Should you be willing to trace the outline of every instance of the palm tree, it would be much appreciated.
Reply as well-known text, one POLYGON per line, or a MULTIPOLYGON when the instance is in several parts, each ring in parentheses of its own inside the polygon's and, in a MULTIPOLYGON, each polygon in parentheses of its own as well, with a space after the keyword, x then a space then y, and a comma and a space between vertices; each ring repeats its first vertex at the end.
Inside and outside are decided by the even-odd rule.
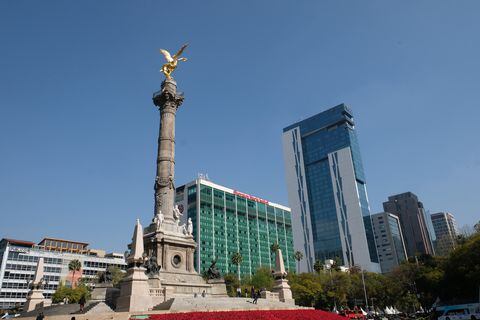
POLYGON ((232 256, 231 258, 231 262, 235 265, 237 266, 238 279, 240 282, 240 264, 241 264, 243 260, 243 256, 239 252, 235 252, 232 256))
POLYGON ((342 270, 341 269, 340 266, 342 265, 342 261, 338 256, 334 258, 334 264, 332 266, 333 270, 338 271, 342 270))
POLYGON ((303 258, 304 257, 302 252, 298 251, 297 250, 294 254, 295 261, 296 259, 298 263, 297 264, 297 272, 299 272, 299 263, 303 258))
POLYGON ((271 251, 274 253, 276 253, 279 248, 280 250, 280 245, 276 242, 274 242, 271 246, 271 251))
POLYGON ((320 260, 316 260, 314 265, 313 268, 317 273, 321 273, 319 272, 323 270, 323 265, 320 260))
POLYGON ((349 268, 349 273, 352 274, 359 274, 361 272, 361 268, 357 265, 354 265, 349 268))
POLYGON ((75 274, 76 272, 81 270, 81 266, 82 266, 80 261, 76 259, 71 261, 70 262, 68 266, 69 271, 72 271, 72 281, 71 285, 73 289, 74 288, 75 274))

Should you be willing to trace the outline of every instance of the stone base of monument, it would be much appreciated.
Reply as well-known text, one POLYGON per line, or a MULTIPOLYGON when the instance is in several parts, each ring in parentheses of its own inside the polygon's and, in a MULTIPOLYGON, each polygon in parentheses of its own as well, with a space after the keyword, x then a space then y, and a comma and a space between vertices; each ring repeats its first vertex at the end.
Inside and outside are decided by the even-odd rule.
POLYGON ((224 279, 211 279, 207 281, 207 285, 208 284, 212 286, 209 292, 211 296, 216 297, 228 297, 228 296, 224 279))
MULTIPOLYGON (((145 250, 148 256, 155 256, 156 260, 161 267, 159 274, 159 282, 158 287, 163 288, 163 297, 154 297, 155 302, 163 299, 165 301, 177 297, 186 297, 201 296, 203 292, 208 295, 212 296, 227 297, 226 288, 224 282, 219 280, 207 283, 195 270, 194 265, 194 255, 196 244, 192 235, 187 233, 184 227, 178 224, 178 222, 165 221, 160 225, 152 224, 145 229, 145 250)), ((149 280, 151 290, 158 285, 149 280)))
POLYGON ((107 297, 107 292, 109 288, 113 288, 113 285, 109 283, 99 283, 101 284, 97 284, 91 293, 91 300, 94 301, 106 301, 107 297))
POLYGON ((285 279, 277 279, 276 278, 274 287, 272 289, 273 293, 277 293, 279 301, 289 304, 295 305, 295 300, 293 299, 291 290, 287 280, 285 279))
POLYGON ((34 289, 29 292, 27 296, 27 300, 23 308, 23 312, 27 312, 35 310, 42 310, 45 305, 45 299, 43 295, 43 290, 41 289, 34 289))
POLYGON ((150 294, 150 290, 147 277, 145 274, 145 268, 141 267, 132 267, 127 270, 127 275, 121 284, 120 295, 117 300, 116 305, 116 311, 120 312, 125 311, 143 311, 150 310, 153 306, 153 302, 150 294))
POLYGON ((154 306, 160 303, 163 303, 165 300, 167 289, 161 285, 161 280, 158 274, 153 276, 148 277, 149 293, 152 300, 152 305, 154 306))
POLYGON ((120 295, 120 289, 113 287, 113 284, 109 283, 98 283, 95 287, 91 294, 91 298, 90 302, 94 303, 97 302, 103 302, 111 308, 114 309, 116 308, 116 301, 120 295))
POLYGON ((158 275, 149 276, 148 279, 148 283, 150 288, 162 289, 161 288, 161 280, 159 275, 157 274, 158 275))

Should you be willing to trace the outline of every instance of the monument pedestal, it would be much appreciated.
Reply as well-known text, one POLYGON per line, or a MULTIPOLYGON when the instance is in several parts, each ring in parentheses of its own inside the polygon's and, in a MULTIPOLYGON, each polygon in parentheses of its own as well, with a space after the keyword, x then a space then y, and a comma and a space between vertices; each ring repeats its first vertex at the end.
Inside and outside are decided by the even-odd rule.
POLYGON ((116 307, 115 303, 118 298, 120 294, 120 290, 118 288, 114 288, 112 283, 98 283, 95 287, 91 294, 91 299, 89 303, 103 302, 107 305, 112 308, 116 307))
POLYGON ((166 294, 165 289, 166 288, 162 287, 160 278, 158 274, 151 275, 148 274, 148 270, 147 269, 148 283, 153 306, 154 306, 164 302, 165 300, 166 294))
POLYGON ((145 251, 148 256, 155 256, 158 263, 161 267, 161 272, 187 274, 196 274, 194 267, 194 254, 196 247, 196 243, 194 240, 192 235, 186 234, 183 226, 179 226, 176 222, 167 222, 167 221, 160 225, 157 230, 156 225, 152 224, 147 230, 153 230, 145 235, 145 251))
POLYGON ((193 297, 196 293, 199 297, 204 292, 210 296, 227 296, 225 285, 223 281, 208 283, 195 271, 194 264, 194 255, 196 244, 192 235, 187 233, 184 226, 180 226, 175 222, 166 221, 160 225, 152 224, 146 229, 145 240, 145 251, 148 256, 155 256, 161 268, 159 275, 161 286, 163 290, 165 300, 177 297, 193 297))
POLYGON ((27 296, 27 300, 23 308, 23 312, 27 312, 43 308, 44 306, 45 299, 43 295, 43 290, 41 289, 34 289, 29 292, 27 296))
POLYGON ((210 296, 217 297, 228 297, 228 295, 226 289, 225 280, 223 279, 211 279, 207 281, 207 284, 209 284, 212 286, 210 290, 210 296))
POLYGON ((141 267, 133 267, 128 269, 126 278, 122 281, 119 298, 117 300, 117 304, 116 311, 146 311, 152 309, 153 305, 147 276, 145 274, 145 268, 141 267))
POLYGON ((91 294, 91 301, 96 302, 104 302, 107 300, 108 292, 109 289, 113 289, 113 285, 110 283, 100 283, 95 286, 95 287, 91 294))
POLYGON ((158 274, 153 276, 148 276, 148 281, 149 287, 153 289, 154 288, 162 291, 161 282, 159 275, 158 274))
POLYGON ((275 281, 275 285, 272 289, 272 292, 277 293, 280 301, 283 302, 294 305, 295 304, 295 300, 293 299, 291 290, 287 280, 285 279, 278 279, 276 280, 275 281))

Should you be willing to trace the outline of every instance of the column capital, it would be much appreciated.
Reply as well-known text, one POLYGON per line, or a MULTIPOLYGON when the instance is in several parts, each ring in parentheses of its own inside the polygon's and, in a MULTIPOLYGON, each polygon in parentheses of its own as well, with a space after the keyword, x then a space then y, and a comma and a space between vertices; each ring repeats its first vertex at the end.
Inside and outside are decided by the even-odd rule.
POLYGON ((172 77, 172 79, 167 79, 162 82, 161 89, 160 91, 154 93, 152 98, 155 105, 162 111, 166 111, 175 112, 178 108, 183 102, 184 98, 183 93, 175 91, 177 87, 175 81, 172 77), (174 110, 168 110, 172 108, 174 110))

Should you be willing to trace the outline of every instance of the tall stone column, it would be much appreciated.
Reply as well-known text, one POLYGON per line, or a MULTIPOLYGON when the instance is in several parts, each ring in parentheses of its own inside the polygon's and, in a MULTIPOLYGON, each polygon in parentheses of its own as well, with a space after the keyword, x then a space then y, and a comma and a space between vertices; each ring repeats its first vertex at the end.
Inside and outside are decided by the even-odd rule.
POLYGON ((155 215, 162 213, 166 223, 174 223, 175 220, 173 214, 175 191, 174 181, 175 165, 175 122, 176 112, 183 101, 184 97, 176 91, 177 84, 173 78, 167 78, 162 83, 160 91, 153 95, 153 103, 159 108, 160 114, 160 123, 158 143, 157 164, 156 176, 154 188, 155 192, 155 215))

